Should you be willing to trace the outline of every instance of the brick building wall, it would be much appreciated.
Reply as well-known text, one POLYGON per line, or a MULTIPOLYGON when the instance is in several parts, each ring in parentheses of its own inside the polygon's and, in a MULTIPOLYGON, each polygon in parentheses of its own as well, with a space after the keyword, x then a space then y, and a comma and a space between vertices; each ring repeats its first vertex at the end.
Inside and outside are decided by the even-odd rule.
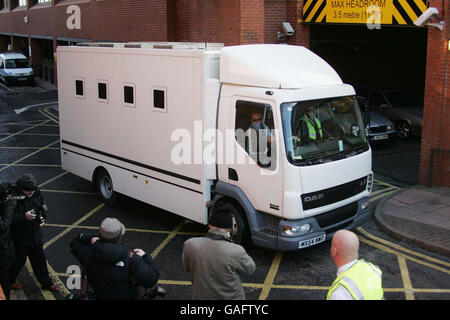
POLYGON ((90 39, 94 41, 166 41, 168 32, 167 21, 167 2, 158 0, 124 0, 90 1, 65 0, 57 2, 55 6, 48 4, 33 5, 29 9, 18 7, 10 12, 6 11, 0 12, 0 31, 21 34, 65 37, 69 38, 90 39), (70 4, 77 5, 81 11, 81 30, 69 30, 66 25, 67 19, 71 16, 66 11, 70 4), (24 17, 28 17, 28 23, 24 22, 24 17))
MULTIPOLYGON (((424 112, 419 177, 419 183, 424 184, 428 184, 430 176, 432 185, 442 185, 450 187, 450 144, 450 118, 449 79, 448 81, 449 73, 448 67, 449 61, 449 53, 448 42, 450 38, 449 32, 450 26, 450 1, 431 0, 430 7, 436 7, 439 11, 439 18, 444 18, 445 22, 445 26, 443 31, 433 27, 428 27, 428 44, 425 89, 424 112), (448 153, 435 153, 431 160, 433 150, 446 150, 448 153), (434 170, 429 170, 431 165, 434 170)), ((433 19, 434 22, 439 19, 433 19)))

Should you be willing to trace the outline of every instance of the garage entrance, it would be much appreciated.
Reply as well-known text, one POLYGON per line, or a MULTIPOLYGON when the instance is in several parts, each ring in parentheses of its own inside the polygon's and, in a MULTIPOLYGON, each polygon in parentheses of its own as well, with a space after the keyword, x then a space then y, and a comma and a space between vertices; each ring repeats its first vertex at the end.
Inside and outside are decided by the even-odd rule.
POLYGON ((383 26, 378 30, 369 30, 366 26, 356 25, 313 25, 311 27, 311 49, 329 63, 339 74, 345 83, 353 85, 357 91, 358 95, 368 97, 369 92, 371 92, 369 109, 373 112, 368 113, 370 118, 366 123, 370 123, 372 127, 368 129, 372 136, 369 140, 372 146, 373 154, 373 169, 376 175, 380 176, 393 177, 392 182, 402 185, 417 184, 420 159, 421 131, 421 120, 423 113, 426 67, 427 45, 427 29, 414 27, 399 27, 383 26), (379 107, 386 102, 382 95, 388 96, 387 100, 406 111, 414 113, 419 124, 413 125, 389 114, 392 109, 379 107), (391 121, 398 134, 390 134, 388 140, 382 141, 375 141, 373 135, 385 136, 381 131, 383 119, 378 118, 380 114, 391 121), (408 137, 399 138, 406 133, 408 137))
POLYGON ((407 27, 390 27, 384 26, 380 29, 369 30, 366 26, 340 25, 311 25, 311 49, 327 61, 341 76, 345 82, 357 86, 372 86, 385 89, 387 88, 408 89, 416 93, 422 104, 424 94, 427 47, 427 28, 407 27))

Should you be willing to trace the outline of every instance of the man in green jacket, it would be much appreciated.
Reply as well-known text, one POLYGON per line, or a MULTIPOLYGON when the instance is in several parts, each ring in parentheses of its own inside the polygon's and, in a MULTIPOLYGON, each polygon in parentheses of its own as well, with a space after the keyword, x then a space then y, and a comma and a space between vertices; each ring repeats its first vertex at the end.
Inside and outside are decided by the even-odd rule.
POLYGON ((192 238, 186 241, 183 248, 182 259, 185 270, 190 273, 193 286, 193 299, 206 300, 244 300, 245 296, 240 275, 250 275, 255 271, 256 267, 252 258, 248 255, 243 247, 230 241, 230 230, 232 227, 232 213, 223 209, 219 209, 214 211, 209 221, 209 232, 203 237, 192 238))
POLYGON ((355 233, 347 230, 338 230, 333 237, 331 248, 331 256, 338 269, 336 279, 331 286, 327 295, 327 300, 379 300, 383 299, 382 279, 382 273, 380 269, 371 263, 358 258, 359 244, 359 240, 355 233))

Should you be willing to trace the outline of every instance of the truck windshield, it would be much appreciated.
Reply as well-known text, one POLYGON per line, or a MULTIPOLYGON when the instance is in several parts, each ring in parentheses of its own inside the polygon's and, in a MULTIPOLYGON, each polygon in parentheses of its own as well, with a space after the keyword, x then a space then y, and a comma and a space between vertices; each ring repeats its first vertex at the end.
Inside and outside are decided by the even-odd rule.
POLYGON ((368 150, 368 145, 361 115, 356 97, 355 96, 345 97, 285 103, 281 104, 281 110, 285 143, 288 160, 295 165, 309 165, 337 160, 352 156, 368 150))
POLYGON ((5 65, 7 70, 8 69, 12 69, 27 68, 29 67, 28 60, 26 59, 7 59, 5 65))

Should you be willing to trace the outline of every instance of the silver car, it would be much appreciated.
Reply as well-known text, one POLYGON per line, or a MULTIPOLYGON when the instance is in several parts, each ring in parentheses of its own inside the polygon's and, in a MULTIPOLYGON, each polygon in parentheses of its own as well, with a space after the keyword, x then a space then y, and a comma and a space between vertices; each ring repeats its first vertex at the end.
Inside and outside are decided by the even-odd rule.
POLYGON ((400 138, 408 138, 411 136, 421 136, 423 113, 423 104, 411 91, 400 89, 391 89, 387 90, 375 89, 370 89, 367 96, 369 103, 370 110, 374 111, 386 117, 393 122, 400 138))
POLYGON ((374 111, 368 111, 366 99, 362 97, 358 97, 358 100, 362 114, 364 122, 367 137, 371 143, 387 142, 395 136, 396 132, 395 128, 393 124, 389 119, 378 113, 374 111))

